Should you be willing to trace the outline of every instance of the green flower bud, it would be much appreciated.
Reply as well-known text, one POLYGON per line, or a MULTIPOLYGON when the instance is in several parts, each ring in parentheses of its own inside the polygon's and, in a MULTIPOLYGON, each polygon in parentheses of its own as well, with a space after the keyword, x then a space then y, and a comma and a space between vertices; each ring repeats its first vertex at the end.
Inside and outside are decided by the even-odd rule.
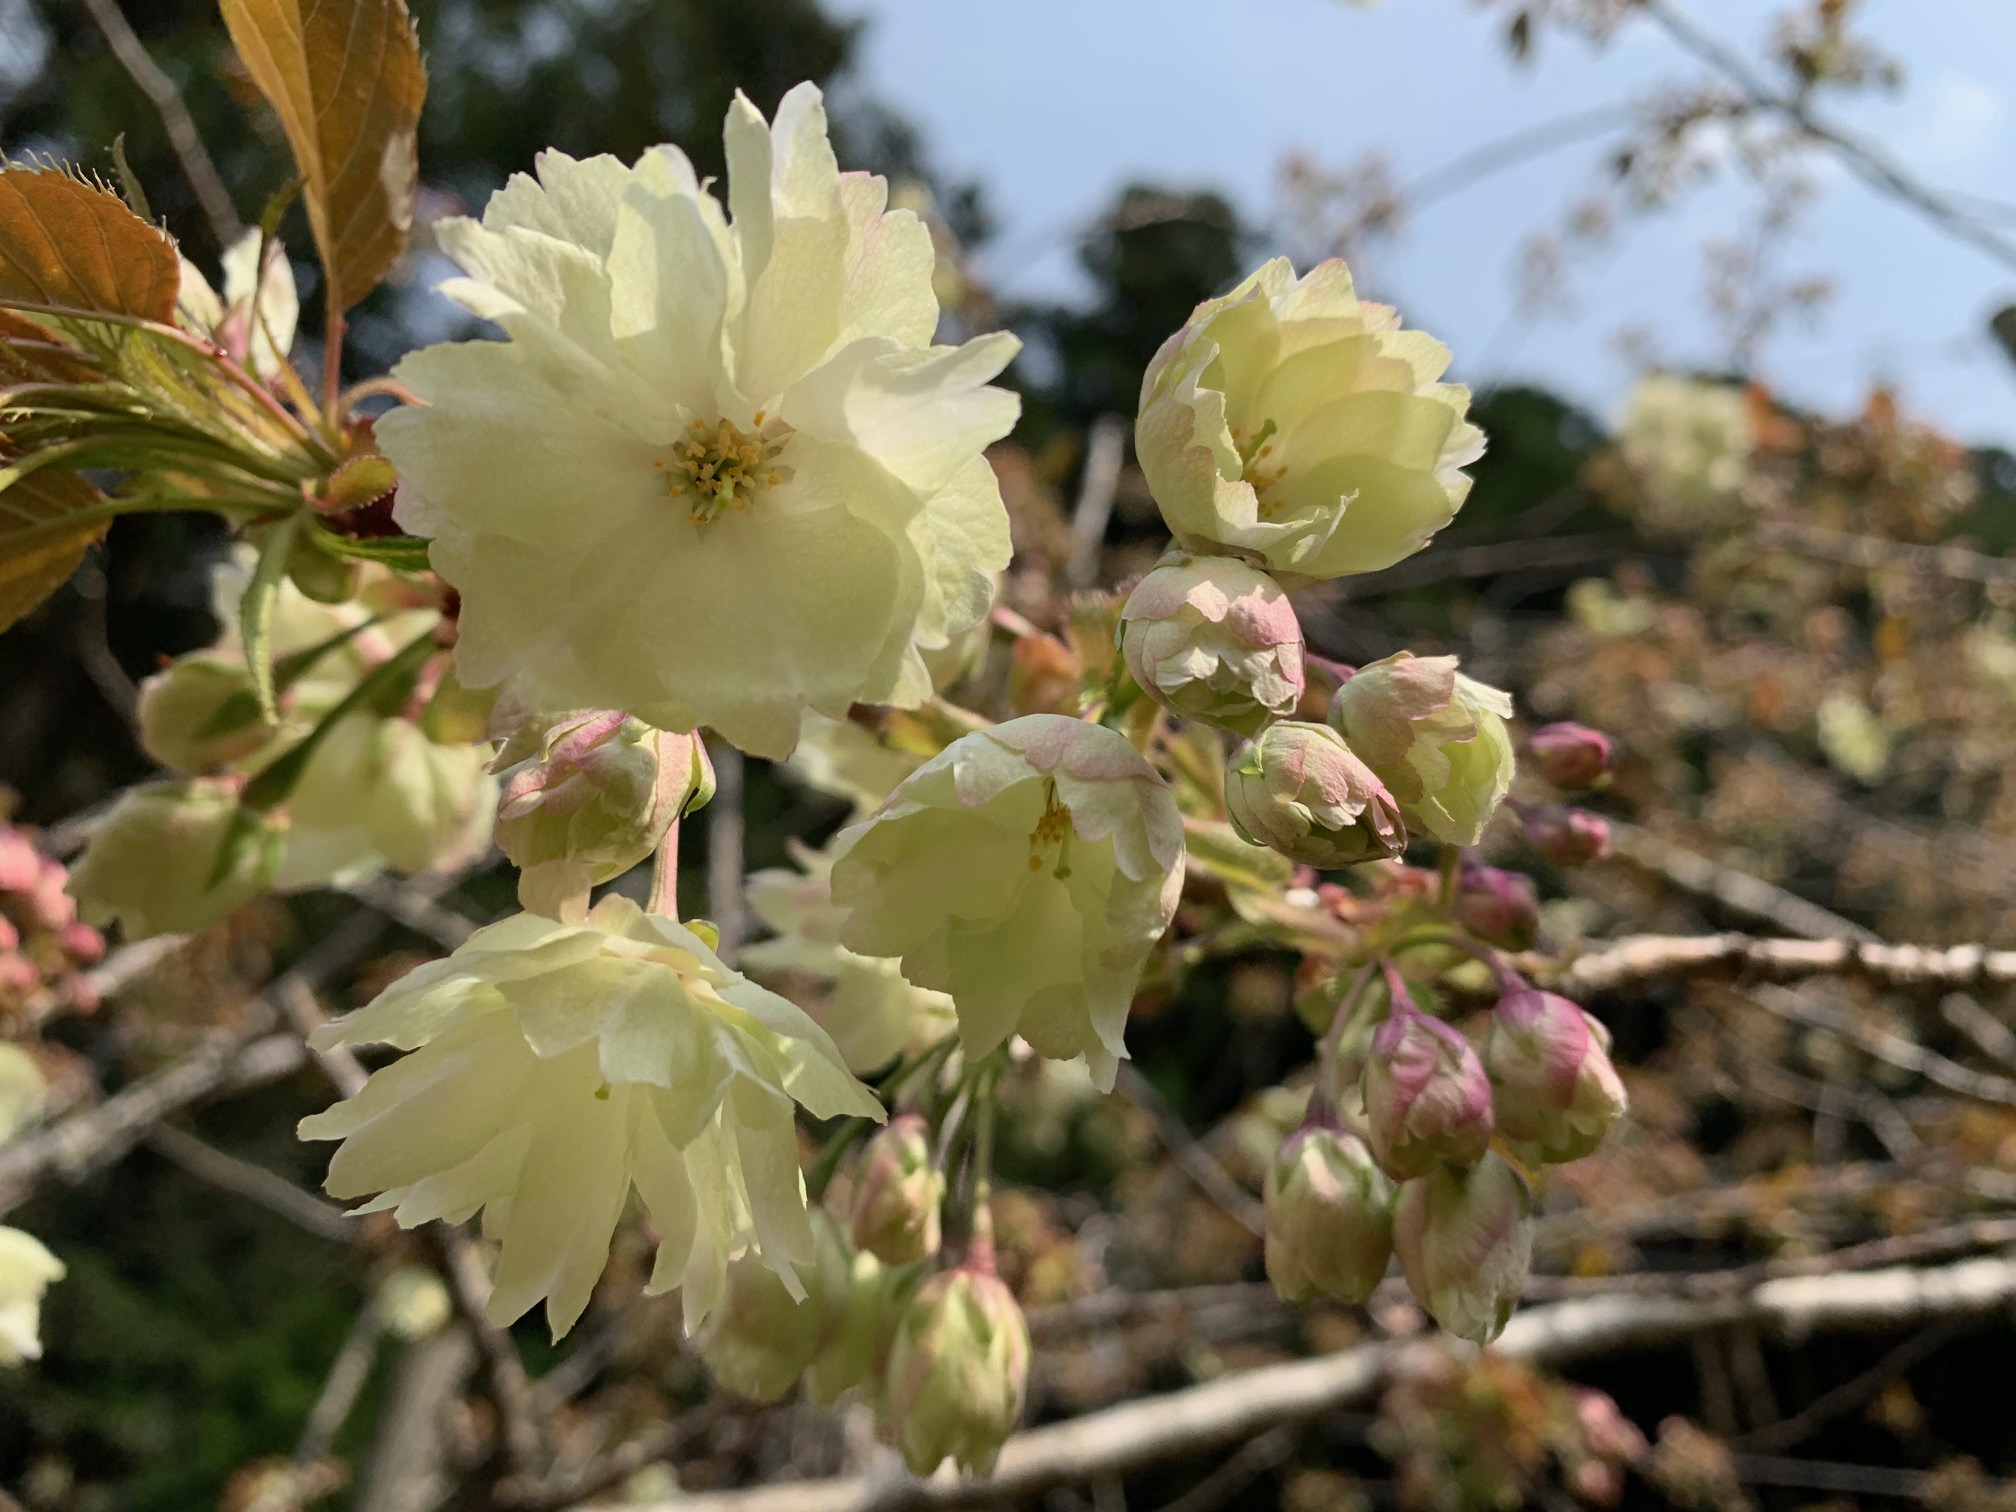
POLYGON ((1458 673, 1456 657, 1419 657, 1404 651, 1358 670, 1335 694, 1327 720, 1391 790, 1409 827, 1450 844, 1475 845, 1509 787, 1516 763, 1506 721, 1514 709, 1509 695, 1458 673))
POLYGON ((728 1390, 757 1402, 777 1402, 789 1393, 801 1374, 846 1321, 851 1297, 851 1259, 836 1226, 824 1212, 811 1213, 815 1242, 815 1261, 798 1272, 806 1292, 802 1301, 793 1297, 782 1279, 753 1248, 735 1259, 728 1268, 725 1294, 701 1330, 697 1342, 700 1355, 715 1379, 728 1390))
POLYGON ((188 775, 204 775, 250 755, 278 734, 278 727, 262 718, 248 669, 240 658, 207 653, 183 656, 141 683, 138 705, 141 744, 148 754, 164 766, 188 775))
POLYGON ((1011 1292, 996 1276, 969 1264, 930 1278, 905 1309, 891 1349, 887 1376, 888 1410, 906 1466, 916 1475, 930 1475, 948 1457, 968 1474, 989 1473, 1024 1404, 1030 1352, 1027 1324, 1011 1292))
POLYGON ((853 1254, 848 1299, 839 1324, 807 1367, 804 1380, 808 1397, 817 1405, 829 1405, 851 1387, 866 1386, 871 1396, 880 1397, 894 1337, 910 1301, 925 1278, 922 1265, 889 1266, 864 1249, 853 1254))
POLYGON ((92 923, 121 922, 129 942, 162 933, 196 932, 214 925, 270 886, 281 860, 286 838, 285 819, 244 809, 238 802, 236 784, 222 778, 146 783, 127 792, 98 827, 70 876, 70 890, 92 923))
POLYGON ((1287 1137, 1267 1169, 1264 1190, 1266 1220, 1265 1257, 1268 1277, 1284 1300, 1300 1303, 1323 1295, 1362 1304, 1384 1276, 1392 1251, 1392 1185, 1375 1164, 1363 1141, 1347 1131, 1309 1126, 1287 1137))
POLYGON ((1531 1192, 1518 1172, 1494 1150, 1468 1169, 1444 1165, 1426 1176, 1404 1183, 1396 1205, 1394 1243, 1413 1295, 1447 1332, 1483 1345, 1499 1336, 1518 1304, 1530 1266, 1533 1233, 1531 1192))
POLYGON ((1288 721, 1272 725, 1234 752, 1227 774, 1226 791, 1229 818, 1241 835, 1252 843, 1267 846, 1294 861, 1332 870, 1399 854, 1407 840, 1393 797, 1375 774, 1334 730, 1322 725, 1288 721))
MULTIPOLYGON (((499 771, 502 787, 495 836, 498 844, 521 870, 521 899, 527 908, 554 916, 597 884, 610 881, 650 856, 677 817, 711 799, 715 776, 699 736, 661 731, 616 710, 566 715, 545 729, 531 754, 499 771)), ((523 744, 515 738, 506 754, 523 744)))
POLYGON ((905 1264, 937 1254, 940 1243, 940 1212, 946 1180, 933 1161, 927 1124, 914 1113, 897 1117, 874 1136, 864 1151, 855 1192, 851 1228, 854 1244, 890 1264, 905 1264))

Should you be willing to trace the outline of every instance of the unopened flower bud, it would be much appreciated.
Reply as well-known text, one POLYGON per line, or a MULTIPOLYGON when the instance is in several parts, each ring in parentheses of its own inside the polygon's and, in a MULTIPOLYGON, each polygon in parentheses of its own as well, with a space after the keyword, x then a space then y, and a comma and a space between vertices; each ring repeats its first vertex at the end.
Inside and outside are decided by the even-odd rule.
POLYGON ((19 948, 20 938, 17 927, 4 914, 0 914, 0 954, 11 953, 19 948))
POLYGON ((1450 844, 1475 845, 1510 785, 1515 764, 1506 720, 1514 710, 1510 695, 1460 674, 1456 657, 1418 657, 1404 651, 1360 669, 1340 687, 1327 718, 1386 785, 1409 826, 1450 844))
POLYGON ((927 1123, 914 1113, 896 1117, 872 1138, 863 1155, 855 1193, 851 1224, 853 1243, 890 1264, 906 1264, 937 1253, 940 1242, 940 1211, 946 1180, 933 1161, 927 1123))
POLYGON ((1009 708, 1014 715, 1057 714, 1075 717, 1079 707, 1083 670, 1075 652, 1062 641, 1044 633, 1019 636, 1012 648, 1008 681, 1009 708))
POLYGON ((1392 1185, 1376 1165, 1362 1140, 1347 1131, 1307 1126, 1290 1135, 1278 1149, 1266 1172, 1264 1191, 1266 1221, 1265 1256, 1268 1277, 1284 1300, 1295 1303, 1323 1296, 1364 1303, 1382 1279, 1392 1252, 1392 1185))
POLYGON ((277 727, 262 717, 250 672, 241 658, 199 653, 182 657, 141 683, 137 712, 141 745, 149 755, 166 767, 188 775, 207 774, 253 753, 275 736, 277 727))
POLYGON ((1126 664, 1143 691, 1173 712, 1252 736, 1272 717, 1290 717, 1304 689, 1302 632, 1290 599, 1269 575, 1239 559, 1172 551, 1133 589, 1122 612, 1121 647, 1126 664))
POLYGON ((87 924, 74 922, 59 929, 58 945, 69 962, 76 967, 87 968, 98 964, 105 955, 105 942, 101 933, 87 924))
POLYGON ((1593 1152, 1628 1104, 1626 1094, 1608 1055, 1608 1035, 1604 1028, 1569 999, 1520 983, 1499 998, 1483 1059, 1493 1087, 1497 1125, 1506 1135, 1537 1148, 1543 1160, 1558 1163, 1579 1159, 1593 1152))
POLYGON ((27 893, 33 889, 41 873, 42 857, 25 833, 0 824, 0 892, 27 893))
POLYGON ((1394 1242, 1412 1293, 1447 1332, 1486 1345, 1499 1335, 1518 1304, 1530 1266, 1532 1242, 1531 1196, 1523 1177, 1497 1153, 1491 1152, 1469 1168, 1444 1165, 1402 1186, 1396 1204, 1394 1242))
POLYGON ((1575 722, 1555 722, 1536 729, 1526 739, 1526 752, 1536 771, 1545 781, 1565 790, 1581 790, 1596 786, 1608 776, 1613 758, 1613 743, 1608 735, 1575 722))
POLYGON ((657 730, 617 710, 567 715, 542 733, 533 752, 502 771, 495 841, 521 870, 520 897, 526 908, 557 917, 574 902, 584 903, 590 887, 614 879, 649 856, 678 816, 711 799, 715 777, 700 736, 657 730))
POLYGON ((887 1381, 888 1405, 897 1443, 912 1474, 930 1475, 948 1457, 970 1475, 988 1472, 1020 1415, 1026 1392, 1030 1345, 1026 1321, 1011 1291, 990 1270, 967 1265, 938 1274, 925 1282, 904 1312, 891 1350, 887 1381))
POLYGON ((822 1210, 811 1213, 816 1247, 814 1264, 798 1271, 806 1293, 802 1300, 793 1297, 785 1282, 754 1248, 746 1251, 729 1264, 725 1293, 701 1329, 697 1342, 700 1356, 719 1385, 754 1402, 773 1402, 782 1399, 844 1320, 850 1296, 851 1256, 831 1219, 822 1210))
POLYGON ((76 920, 77 912, 76 900, 68 893, 68 871, 52 858, 44 857, 37 878, 27 897, 27 912, 32 925, 44 930, 60 931, 68 927, 76 920))
POLYGON ((1588 810, 1550 804, 1525 806, 1519 813, 1527 843, 1542 859, 1557 867, 1578 866, 1608 856, 1610 848, 1610 825, 1604 817, 1588 810))
POLYGON ((1471 862, 1460 869, 1455 900, 1455 915, 1464 928, 1483 941, 1510 950, 1530 950, 1538 936, 1538 898, 1532 880, 1526 875, 1471 862))
POLYGON ((1425 1175, 1444 1163, 1471 1166, 1486 1152, 1493 1129, 1492 1090, 1483 1065, 1461 1032, 1401 999, 1373 1033, 1364 1075, 1364 1092, 1371 1147, 1381 1167, 1397 1181, 1425 1175))
POLYGON ((1325 725, 1285 722, 1272 725, 1234 752, 1226 779, 1228 814, 1234 826, 1251 843, 1268 846, 1290 859, 1323 868, 1339 868, 1400 854, 1407 838, 1391 793, 1336 732, 1325 725))
POLYGON ((268 887, 280 865, 286 834, 284 820, 241 807, 234 784, 221 778, 147 783, 128 791, 96 829, 69 879, 70 889, 95 924, 118 920, 130 941, 162 933, 196 932, 217 923, 268 887))
POLYGON ((858 1250, 852 1258, 846 1304, 839 1321, 804 1372, 804 1383, 809 1399, 819 1405, 830 1405, 846 1390, 860 1385, 871 1398, 880 1397, 896 1330, 912 1297, 925 1279, 922 1265, 887 1266, 870 1251, 858 1250))

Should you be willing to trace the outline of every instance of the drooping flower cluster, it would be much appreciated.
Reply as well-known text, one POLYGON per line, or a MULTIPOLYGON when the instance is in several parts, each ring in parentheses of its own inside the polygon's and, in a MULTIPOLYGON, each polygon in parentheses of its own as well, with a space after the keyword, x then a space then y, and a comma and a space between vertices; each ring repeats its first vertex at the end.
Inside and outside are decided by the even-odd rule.
POLYGON ((129 939, 206 928, 261 892, 357 880, 386 868, 409 872, 458 865, 478 855, 489 839, 498 786, 484 769, 489 754, 460 710, 439 657, 406 673, 401 651, 435 635, 441 616, 423 594, 383 568, 363 568, 353 600, 322 604, 283 578, 272 603, 267 650, 274 665, 277 720, 263 716, 240 634, 240 607, 253 573, 253 553, 244 549, 216 572, 213 609, 225 629, 218 645, 177 659, 142 685, 138 712, 141 742, 149 755, 181 776, 134 787, 94 831, 72 883, 88 917, 120 921, 129 939), (249 809, 237 801, 249 781, 307 749, 278 807, 249 809))
POLYGON ((387 415, 377 436, 402 476, 398 520, 432 542, 432 564, 463 596, 457 668, 472 687, 504 683, 530 708, 622 708, 671 730, 707 725, 757 755, 787 755, 807 708, 839 718, 857 701, 915 705, 933 690, 922 652, 946 646, 982 619, 1009 552, 1006 516, 982 449, 1013 426, 1018 401, 988 383, 1016 353, 1014 338, 996 333, 955 348, 930 345, 938 317, 930 233, 913 213, 887 210, 882 179, 838 171, 818 89, 803 84, 786 95, 772 124, 739 95, 726 120, 727 215, 676 147, 656 147, 632 165, 549 152, 492 198, 482 221, 445 221, 435 235, 467 274, 444 290, 511 339, 431 346, 400 363, 396 377, 427 403, 387 415))

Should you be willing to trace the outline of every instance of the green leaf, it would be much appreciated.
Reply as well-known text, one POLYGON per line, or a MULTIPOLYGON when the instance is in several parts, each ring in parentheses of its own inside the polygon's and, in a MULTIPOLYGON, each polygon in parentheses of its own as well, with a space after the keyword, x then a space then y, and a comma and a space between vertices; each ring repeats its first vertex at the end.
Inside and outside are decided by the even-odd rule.
POLYGON ((426 83, 418 42, 403 0, 222 0, 221 12, 245 67, 280 118, 302 178, 310 225, 322 260, 332 309, 345 311, 373 289, 400 252, 410 221, 417 166, 416 134, 426 83))
POLYGON ((264 540, 254 572, 240 603, 240 635, 261 716, 270 721, 278 721, 277 698, 270 649, 272 617, 275 603, 304 515, 298 511, 277 523, 264 540))
POLYGON ((179 283, 179 261, 171 239, 131 211, 117 196, 57 169, 0 168, 0 297, 91 313, 115 314, 166 323, 172 322, 179 283))
POLYGON ((0 495, 0 631, 4 631, 38 606, 66 582, 90 546, 103 536, 110 522, 103 512, 104 496, 92 483, 71 471, 54 469, 29 473, 0 495))
POLYGON ((434 630, 430 627, 362 679, 338 704, 329 710, 299 743, 270 764, 248 783, 241 795, 241 806, 256 812, 268 812, 287 801, 317 749, 341 721, 360 711, 395 709, 406 700, 424 664, 436 648, 434 630))
POLYGON ((143 186, 132 168, 125 150, 126 134, 122 131, 115 136, 111 150, 111 154, 123 197, 135 215, 150 223, 155 219, 143 186))
POLYGON ((403 536, 350 539, 316 526, 315 541, 326 551, 352 559, 376 563, 404 572, 422 572, 430 570, 427 539, 403 536))
POLYGON ((331 474, 323 491, 323 501, 331 509, 348 509, 368 504, 392 491, 397 482, 396 470, 387 458, 374 453, 349 458, 331 474))

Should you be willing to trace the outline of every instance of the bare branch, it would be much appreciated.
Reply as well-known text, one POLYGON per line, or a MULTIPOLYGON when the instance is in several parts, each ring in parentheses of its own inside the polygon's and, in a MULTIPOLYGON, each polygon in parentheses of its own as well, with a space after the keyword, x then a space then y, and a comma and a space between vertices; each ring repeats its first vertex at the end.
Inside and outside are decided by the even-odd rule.
POLYGON ((1749 996, 1761 1006, 1787 1020, 1841 1037, 1875 1058, 1918 1075, 1961 1096, 2005 1106, 2016 1106, 2016 1080, 1970 1069, 1894 1033, 1860 1023, 1840 1009, 1809 1001, 1783 988, 1764 985, 1749 996))
POLYGON ((1857 535, 1803 522, 1767 521, 1758 528, 1759 544, 1782 546, 1804 555, 1871 570, 1902 569, 1933 577, 1991 585, 2016 583, 2016 561, 1975 552, 1959 546, 1927 546, 1857 535))
MULTIPOLYGON (((843 1478, 680 1497, 632 1512, 902 1512, 1006 1502, 1266 1432, 1367 1399, 1415 1351, 1440 1347, 1431 1341, 1374 1342, 1323 1357, 1256 1369, 1017 1434, 1007 1442, 992 1478, 978 1480, 843 1478)), ((1822 1329, 1881 1331, 1943 1318, 1979 1318, 2016 1301, 2016 1258, 1979 1258, 1931 1271, 1907 1268, 1767 1282, 1741 1295, 1698 1299, 1598 1297, 1536 1307, 1515 1317, 1496 1347, 1501 1354, 1552 1366, 1624 1346, 1638 1347, 1689 1337, 1702 1330, 1748 1324, 1793 1340, 1822 1329)))
POLYGON ((1064 573, 1066 585, 1081 591, 1094 585, 1098 575, 1101 553, 1125 457, 1127 426, 1117 415, 1101 414, 1091 425, 1071 526, 1072 548, 1064 573))
POLYGON ((360 1309, 337 1353, 304 1426, 293 1458, 297 1464, 313 1463, 328 1454, 364 1388, 386 1327, 382 1310, 372 1301, 360 1309))
MULTIPOLYGON (((1776 939, 1733 933, 1697 937, 1629 935, 1575 959, 1552 980, 1554 989, 1579 1000, 1656 980, 1719 975, 1784 982, 1831 975, 1857 977, 1883 987, 1963 989, 2016 984, 2016 951, 1991 950, 1974 943, 1943 948, 1897 945, 1846 939, 1776 939)), ((1544 973, 1544 962, 1526 962, 1544 973)))
POLYGON ((115 56, 159 112, 172 147, 220 248, 229 248, 243 233, 245 228, 174 81, 154 62, 115 0, 83 0, 115 56))
POLYGON ((318 1237, 349 1244, 360 1238, 360 1226, 341 1208, 306 1191, 276 1173, 229 1154, 170 1124, 160 1123, 145 1136, 149 1146, 189 1174, 216 1187, 246 1197, 318 1237))

